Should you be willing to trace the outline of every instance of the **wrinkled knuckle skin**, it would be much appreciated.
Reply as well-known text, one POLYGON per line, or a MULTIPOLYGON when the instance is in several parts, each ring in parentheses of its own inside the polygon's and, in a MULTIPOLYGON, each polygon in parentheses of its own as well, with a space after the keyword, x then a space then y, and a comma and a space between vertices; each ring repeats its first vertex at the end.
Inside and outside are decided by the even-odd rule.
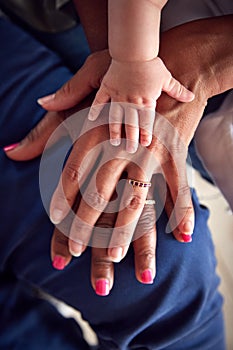
POLYGON ((63 171, 63 175, 72 183, 77 183, 78 185, 78 182, 81 178, 82 172, 81 167, 77 167, 77 164, 72 163, 68 163, 65 167, 63 171))
POLYGON ((85 193, 84 198, 84 199, 89 206, 99 211, 103 211, 108 202, 107 202, 101 194, 95 191, 93 192, 89 192, 85 193))
POLYGON ((132 195, 128 198, 124 199, 123 203, 124 207, 130 210, 139 210, 143 207, 144 203, 143 199, 140 196, 136 195, 132 195))
POLYGON ((97 270, 102 270, 102 272, 104 271, 108 271, 112 268, 111 267, 112 262, 107 260, 102 257, 97 256, 93 256, 92 258, 92 262, 96 269, 97 268, 99 269, 97 270))
POLYGON ((143 212, 139 220, 138 226, 138 230, 143 230, 143 232, 145 232, 150 233, 154 231, 154 229, 155 221, 156 221, 154 208, 150 209, 146 211, 143 211, 143 212))
POLYGON ((190 199, 191 202, 191 196, 190 189, 188 185, 183 185, 185 186, 180 186, 179 188, 179 192, 178 192, 180 197, 182 198, 183 197, 190 199))
POLYGON ((145 265, 152 261, 155 257, 155 251, 151 250, 153 249, 148 248, 148 249, 143 250, 140 252, 139 253, 140 258, 142 258, 144 263, 145 263, 145 265))
POLYGON ((73 92, 73 91, 70 81, 67 82, 67 83, 63 85, 59 91, 60 93, 58 95, 62 94, 65 97, 69 97, 73 92))
POLYGON ((40 131, 38 127, 38 126, 36 127, 30 131, 28 135, 27 136, 27 140, 29 143, 33 143, 40 138, 40 131))

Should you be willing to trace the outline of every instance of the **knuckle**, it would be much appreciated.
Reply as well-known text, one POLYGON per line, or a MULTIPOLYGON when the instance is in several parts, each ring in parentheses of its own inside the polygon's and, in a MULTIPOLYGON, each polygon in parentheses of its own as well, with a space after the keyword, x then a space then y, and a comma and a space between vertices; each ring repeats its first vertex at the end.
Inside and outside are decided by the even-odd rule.
POLYGON ((126 209, 134 211, 139 210, 143 207, 144 203, 143 199, 139 195, 135 194, 132 194, 131 196, 125 199, 123 203, 126 209))
POLYGON ((109 128, 112 135, 119 135, 121 128, 121 124, 117 123, 116 124, 117 120, 114 120, 112 117, 111 119, 111 123, 109 124, 109 128))
POLYGON ((154 232, 155 218, 155 212, 154 207, 151 206, 151 208, 145 208, 141 216, 138 224, 138 228, 139 230, 143 229, 143 232, 147 232, 149 235, 153 230, 154 232))
POLYGON ((179 186, 179 196, 181 197, 190 198, 191 201, 191 196, 190 189, 188 185, 189 184, 187 184, 179 186))
POLYGON ((92 258, 92 263, 94 266, 94 267, 103 271, 107 271, 111 269, 112 262, 106 257, 105 258, 97 255, 94 255, 92 258))
POLYGON ((138 125, 128 124, 126 124, 126 131, 128 138, 130 134, 131 135, 137 135, 139 130, 139 129, 138 125))
POLYGON ((35 128, 30 131, 26 138, 28 139, 26 140, 30 143, 33 143, 40 138, 40 130, 39 126, 36 126, 35 128))
POLYGON ((83 172, 81 166, 76 166, 78 165, 72 162, 69 162, 65 167, 63 172, 65 177, 72 183, 78 183, 81 177, 83 172))
POLYGON ((128 102, 133 104, 137 106, 141 105, 140 106, 143 104, 143 99, 141 97, 135 96, 127 96, 127 100, 128 102))
POLYGON ((60 97, 58 96, 63 95, 64 97, 68 97, 69 96, 73 93, 73 89, 72 84, 70 79, 69 81, 68 81, 57 91, 56 96, 56 97, 60 97))
POLYGON ((99 211, 105 210, 104 209, 108 202, 105 199, 102 194, 101 194, 96 191, 90 192, 89 191, 85 193, 84 198, 84 199, 89 206, 99 211))
POLYGON ((145 248, 147 249, 142 249, 144 250, 139 251, 138 256, 143 259, 143 263, 147 264, 148 263, 155 258, 155 250, 154 250, 150 248, 145 248))

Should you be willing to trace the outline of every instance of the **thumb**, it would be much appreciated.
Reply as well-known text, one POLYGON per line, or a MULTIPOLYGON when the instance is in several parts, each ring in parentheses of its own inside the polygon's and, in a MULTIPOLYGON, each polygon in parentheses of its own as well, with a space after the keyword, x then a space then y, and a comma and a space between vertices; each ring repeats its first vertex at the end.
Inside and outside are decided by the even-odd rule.
POLYGON ((163 92, 164 90, 168 95, 172 97, 178 101, 183 102, 191 102, 195 97, 195 95, 183 85, 181 83, 171 76, 168 85, 163 88, 163 92))
POLYGON ((73 107, 83 100, 86 96, 90 94, 94 89, 89 82, 88 74, 85 73, 85 67, 83 66, 77 73, 58 90, 54 93, 38 99, 37 101, 39 105, 41 105, 44 109, 52 111, 59 111, 71 108, 73 107))
MULTIPOLYGON (((30 160, 42 154, 42 153, 49 138, 53 132, 63 120, 61 113, 53 112, 48 112, 42 120, 28 133, 24 139, 17 143, 4 147, 3 149, 9 158, 18 161, 23 161, 30 160)), ((61 135, 60 135, 53 139, 54 144, 61 135)))

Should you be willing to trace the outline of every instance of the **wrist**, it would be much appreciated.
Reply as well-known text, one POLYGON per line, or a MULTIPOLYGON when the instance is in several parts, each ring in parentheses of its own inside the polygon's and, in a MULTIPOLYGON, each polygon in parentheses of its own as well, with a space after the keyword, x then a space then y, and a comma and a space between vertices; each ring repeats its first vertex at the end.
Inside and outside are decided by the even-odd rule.
POLYGON ((132 0, 109 0, 109 33, 108 37, 109 43, 109 51, 112 58, 118 61, 146 61, 152 59, 158 55, 159 45, 160 20, 161 12, 161 8, 155 4, 160 2, 159 1, 147 0, 142 0, 138 1, 132 0))

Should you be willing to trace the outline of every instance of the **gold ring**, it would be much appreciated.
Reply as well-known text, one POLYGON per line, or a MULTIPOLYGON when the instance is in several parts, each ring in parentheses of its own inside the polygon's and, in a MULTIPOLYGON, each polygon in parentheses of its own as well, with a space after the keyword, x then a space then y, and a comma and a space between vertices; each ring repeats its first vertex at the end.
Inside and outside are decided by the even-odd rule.
POLYGON ((145 201, 145 205, 155 205, 156 203, 157 202, 153 199, 146 199, 145 201))
POLYGON ((146 188, 151 187, 151 182, 144 182, 137 180, 132 179, 128 179, 129 184, 133 186, 134 187, 139 187, 146 188))

